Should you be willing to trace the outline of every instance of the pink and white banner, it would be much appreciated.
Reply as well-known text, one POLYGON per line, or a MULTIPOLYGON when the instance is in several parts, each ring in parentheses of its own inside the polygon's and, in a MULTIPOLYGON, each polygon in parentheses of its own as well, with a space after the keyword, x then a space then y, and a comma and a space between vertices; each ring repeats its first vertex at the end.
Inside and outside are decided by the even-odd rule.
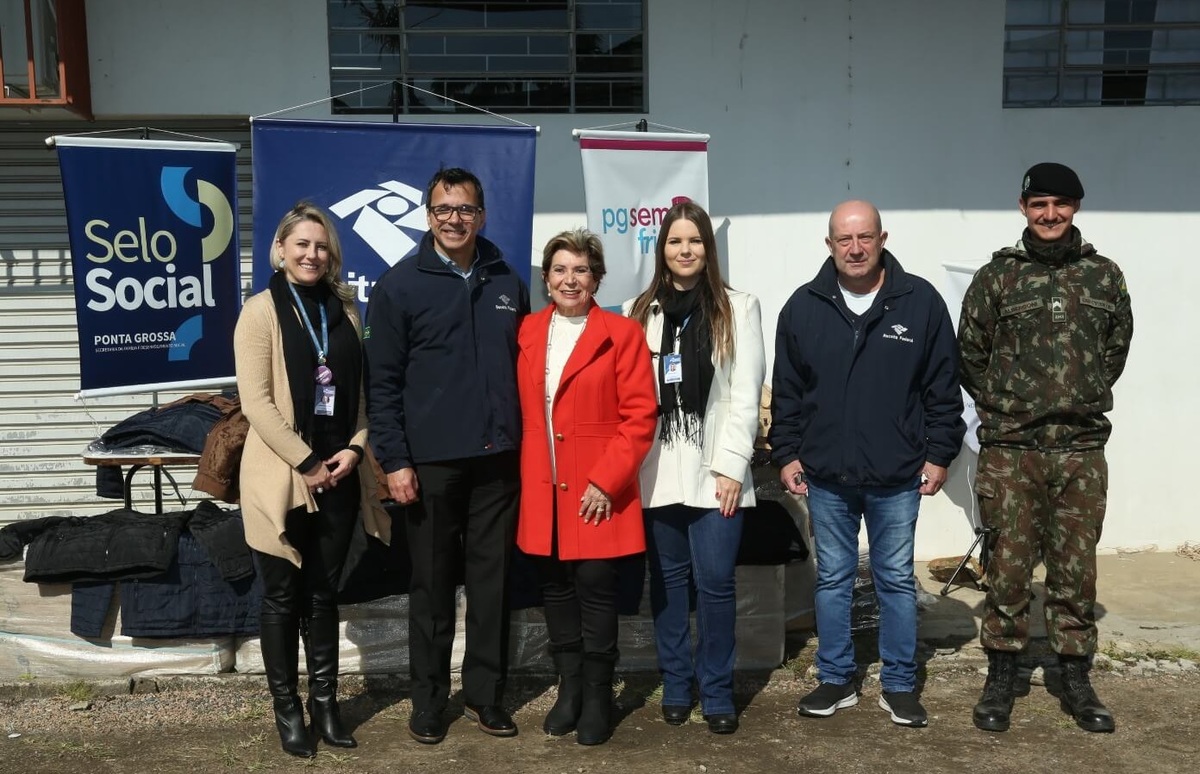
POLYGON ((600 304, 611 309, 642 292, 653 276, 655 244, 663 217, 675 202, 689 199, 708 209, 707 135, 699 134, 578 130, 584 177, 588 228, 600 236, 604 245, 607 274, 597 295, 600 304))

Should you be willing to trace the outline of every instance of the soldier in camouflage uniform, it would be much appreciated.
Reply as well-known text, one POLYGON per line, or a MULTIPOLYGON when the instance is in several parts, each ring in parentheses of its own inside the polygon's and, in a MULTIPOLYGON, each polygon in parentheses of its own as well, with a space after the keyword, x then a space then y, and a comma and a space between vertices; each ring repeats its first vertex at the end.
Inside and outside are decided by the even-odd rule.
POLYGON ((989 658, 989 675, 973 719, 979 729, 1002 732, 1009 727, 1015 687, 1016 659, 1028 641, 1032 571, 1039 558, 1046 567, 1045 619, 1050 642, 1061 664, 1063 706, 1086 731, 1114 731, 1114 719, 1091 688, 1088 671, 1097 640, 1094 613, 1096 586, 1095 554, 1106 508, 1107 468, 1103 450, 1112 428, 1105 415, 1113 406, 1112 387, 1124 369, 1133 327, 1129 295, 1120 269, 1084 241, 1072 222, 1084 193, 1077 174, 1063 165, 1046 163, 1033 166, 1025 175, 1019 206, 1029 225, 1015 247, 1002 249, 975 276, 964 298, 959 329, 962 385, 976 401, 981 449, 975 486, 982 524, 994 531, 991 557, 986 569, 988 589, 981 639, 989 658))

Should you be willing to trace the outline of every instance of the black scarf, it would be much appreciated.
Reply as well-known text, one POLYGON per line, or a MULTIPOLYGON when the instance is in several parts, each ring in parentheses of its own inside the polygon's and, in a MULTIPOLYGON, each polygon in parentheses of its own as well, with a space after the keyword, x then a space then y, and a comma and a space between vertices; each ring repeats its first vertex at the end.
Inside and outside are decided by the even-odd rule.
POLYGON ((1072 226, 1069 233, 1062 239, 1055 242, 1045 242, 1034 235, 1031 229, 1026 228, 1022 237, 1022 242, 1027 253, 1041 263, 1052 266, 1062 266, 1078 258, 1081 254, 1082 240, 1081 233, 1077 227, 1072 226))
POLYGON ((702 283, 689 290, 678 291, 668 284, 656 296, 664 316, 658 373, 660 401, 659 412, 661 419, 660 439, 668 445, 681 439, 701 449, 703 444, 705 410, 715 371, 712 360, 711 330, 705 315, 703 302, 707 289, 702 283), (678 336, 682 370, 682 382, 669 384, 665 382, 663 365, 668 354, 675 352, 678 336))
MULTIPOLYGON (((297 316, 295 303, 284 272, 275 272, 268 283, 279 323, 290 394, 293 402, 294 422, 298 433, 311 447, 314 443, 314 423, 317 418, 313 411, 315 372, 317 360, 312 341, 303 323, 297 316)), ((357 411, 361 357, 356 334, 347 332, 350 328, 342 303, 325 282, 309 288, 296 286, 306 308, 301 313, 307 314, 319 333, 319 321, 316 304, 322 304, 326 310, 330 340, 330 350, 327 354, 327 362, 335 375, 335 382, 338 386, 338 410, 333 418, 340 425, 353 424, 357 411)))

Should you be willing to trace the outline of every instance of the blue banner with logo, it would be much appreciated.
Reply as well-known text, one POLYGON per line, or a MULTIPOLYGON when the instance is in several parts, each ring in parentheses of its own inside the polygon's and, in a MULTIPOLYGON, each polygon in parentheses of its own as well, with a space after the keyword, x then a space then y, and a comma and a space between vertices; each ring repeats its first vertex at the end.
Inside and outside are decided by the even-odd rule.
POLYGON ((530 277, 536 135, 534 128, 299 120, 255 119, 252 124, 253 171, 254 175, 253 282, 256 289, 265 288, 273 269, 269 263, 270 246, 280 219, 300 200, 308 200, 330 212, 343 249, 343 279, 355 289, 360 306, 366 303, 372 285, 388 268, 414 253, 428 227, 425 209, 425 187, 440 168, 461 167, 474 173, 483 185, 487 218, 482 235, 499 246, 508 261, 528 283, 530 277))
POLYGON ((186 389, 231 384, 234 380, 233 332, 240 309, 240 273, 236 215, 236 147, 228 143, 56 137, 68 222, 78 324, 82 396, 176 388, 186 389))

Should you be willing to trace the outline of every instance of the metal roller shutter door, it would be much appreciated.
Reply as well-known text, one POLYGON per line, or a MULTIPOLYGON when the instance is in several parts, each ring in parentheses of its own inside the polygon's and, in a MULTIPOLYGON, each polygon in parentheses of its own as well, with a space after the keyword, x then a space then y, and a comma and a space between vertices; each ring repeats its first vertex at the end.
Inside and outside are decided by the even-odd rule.
MULTIPOLYGON (((98 498, 95 493, 95 469, 82 463, 79 453, 95 437, 120 420, 151 405, 154 396, 145 394, 75 400, 80 381, 73 291, 64 206, 56 154, 45 146, 44 138, 56 134, 126 128, 130 122, 62 123, 32 122, 0 124, 0 400, 0 525, 17 520, 47 516, 96 514, 117 506, 119 501, 98 498)), ((187 122, 147 119, 153 127, 238 143, 239 218, 244 284, 248 291, 251 220, 251 172, 248 122, 231 120, 187 122)), ((147 473, 136 477, 135 508, 152 509, 151 476, 147 473)), ((191 470, 179 469, 183 494, 190 495, 191 470)), ((158 393, 162 404, 183 393, 158 393)))

